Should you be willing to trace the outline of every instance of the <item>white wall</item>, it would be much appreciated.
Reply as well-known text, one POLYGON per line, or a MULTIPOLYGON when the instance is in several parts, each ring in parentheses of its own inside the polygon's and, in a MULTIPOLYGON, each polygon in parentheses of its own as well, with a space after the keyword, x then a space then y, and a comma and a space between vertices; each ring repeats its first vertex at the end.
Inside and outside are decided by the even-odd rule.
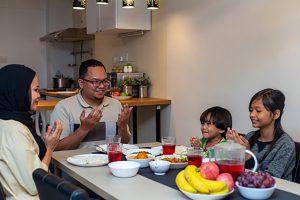
POLYGON ((27 0, 25 4, 23 0, 0 0, 0 67, 14 63, 23 64, 35 70, 40 77, 40 88, 48 87, 52 87, 52 77, 56 74, 58 70, 62 73, 67 76, 73 77, 73 69, 68 67, 68 64, 73 64, 73 56, 69 54, 73 49, 73 43, 54 43, 40 42, 40 38, 48 33, 73 26, 73 15, 72 4, 72 0, 38 0, 27 0))
MULTIPOLYGON (((67 42, 69 43, 59 43, 41 42, 41 45, 46 46, 46 56, 42 59, 46 59, 47 71, 47 79, 46 79, 48 87, 53 87, 53 79, 54 75, 59 74, 73 78, 74 73, 74 69, 72 67, 68 67, 69 64, 74 64, 73 56, 70 54, 73 50, 73 43, 67 42)), ((63 0, 65 1, 57 0, 43 0, 47 2, 47 12, 45 22, 46 26, 46 30, 45 34, 64 29, 73 27, 73 17, 72 0, 63 0)))
MULTIPOLYGON (((45 60, 42 59, 45 55, 45 47, 40 44, 39 37, 45 34, 45 22, 46 6, 45 1, 28 0, 26 2, 18 0, 0 0, 0 67, 14 63, 23 64, 34 69, 38 73, 41 80, 46 80, 46 72, 45 60)), ((45 81, 41 81, 41 86, 45 88, 45 81)))
POLYGON ((286 108, 283 117, 283 125, 286 131, 291 134, 293 138, 299 140, 300 127, 298 127, 300 94, 298 93, 300 85, 298 75, 299 71, 300 40, 299 36, 300 32, 300 1, 294 0, 283 1, 279 0, 263 0, 241 1, 237 0, 215 1, 203 1, 191 0, 179 6, 181 1, 177 0, 168 3, 167 39, 167 58, 168 62, 167 69, 167 97, 173 99, 171 119, 172 123, 171 127, 180 142, 188 143, 187 132, 189 137, 199 133, 199 115, 208 107, 218 105, 228 108, 232 113, 234 126, 242 132, 246 133, 252 129, 247 111, 249 100, 255 92, 268 87, 280 89, 286 94, 286 108))
MULTIPOLYGON (((286 96, 286 107, 283 119, 283 125, 286 131, 296 140, 300 140, 300 128, 298 127, 300 100, 298 75, 300 62, 300 0, 251 0, 246 1, 232 0, 209 1, 205 0, 166 0, 160 2, 160 9, 153 12, 153 30, 142 37, 129 39, 117 39, 103 50, 96 48, 96 58, 101 59, 104 55, 104 60, 108 61, 115 51, 119 51, 121 47, 126 49, 139 63, 140 70, 148 73, 153 81, 151 96, 168 98, 172 100, 172 105, 163 109, 163 134, 176 134, 177 142, 188 145, 189 136, 200 135, 200 128, 199 117, 202 112, 209 107, 219 105, 228 108, 233 116, 233 125, 241 132, 246 133, 252 129, 247 110, 249 101, 252 95, 262 89, 270 87, 282 90, 286 96)), ((146 130, 155 131, 153 122, 152 125, 147 125, 146 130)), ((100 46, 101 39, 96 39, 96 46, 100 46)))

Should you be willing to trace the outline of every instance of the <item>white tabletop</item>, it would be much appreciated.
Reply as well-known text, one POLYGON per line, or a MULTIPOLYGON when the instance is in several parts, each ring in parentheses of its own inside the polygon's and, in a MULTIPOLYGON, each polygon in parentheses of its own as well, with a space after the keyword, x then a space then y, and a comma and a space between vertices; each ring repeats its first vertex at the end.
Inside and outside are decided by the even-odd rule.
MULTIPOLYGON (((92 167, 80 167, 69 164, 66 160, 69 156, 88 153, 95 151, 94 147, 93 149, 82 149, 66 151, 58 151, 53 153, 52 159, 52 163, 58 168, 71 176, 91 190, 100 196, 106 199, 141 199, 145 200, 148 199, 186 199, 186 197, 179 191, 151 180, 147 178, 140 175, 135 176, 130 178, 118 178, 113 176, 110 172, 108 166, 92 167)), ((283 190, 300 195, 300 184, 295 183, 276 178, 277 188, 283 190)), ((148 143, 146 144, 141 144, 138 146, 156 146, 160 143, 148 143)))
MULTIPOLYGON (((92 167, 78 167, 70 164, 65 160, 70 156, 88 153, 95 151, 95 149, 78 149, 80 150, 60 151, 54 152, 52 158, 52 163, 57 167, 71 176, 91 190, 97 194, 105 199, 132 199, 130 200, 139 199, 183 199, 187 198, 179 191, 158 183, 140 175, 135 176, 130 178, 118 178, 113 176, 110 172, 108 166, 92 167)), ((151 144, 144 144, 141 146, 151 146, 151 144)))

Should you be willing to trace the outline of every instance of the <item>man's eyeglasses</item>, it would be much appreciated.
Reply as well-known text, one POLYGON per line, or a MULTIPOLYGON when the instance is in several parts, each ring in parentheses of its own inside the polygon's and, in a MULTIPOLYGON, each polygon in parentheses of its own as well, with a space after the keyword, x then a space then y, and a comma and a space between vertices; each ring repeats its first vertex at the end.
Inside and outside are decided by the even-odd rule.
POLYGON ((111 81, 107 78, 102 80, 96 80, 98 79, 94 80, 88 80, 83 78, 81 79, 89 83, 90 83, 95 87, 97 87, 101 85, 102 84, 104 84, 102 85, 106 87, 109 86, 110 82, 111 81))

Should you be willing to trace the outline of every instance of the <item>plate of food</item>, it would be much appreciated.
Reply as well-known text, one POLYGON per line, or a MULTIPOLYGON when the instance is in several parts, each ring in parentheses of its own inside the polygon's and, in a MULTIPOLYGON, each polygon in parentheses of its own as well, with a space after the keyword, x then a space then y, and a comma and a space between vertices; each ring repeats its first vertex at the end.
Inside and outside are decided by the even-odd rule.
POLYGON ((148 167, 149 166, 149 162, 155 159, 155 156, 150 153, 146 151, 139 151, 141 152, 131 154, 126 156, 126 159, 130 161, 138 162, 140 164, 140 168, 148 167))
POLYGON ((108 164, 108 157, 107 155, 99 154, 80 154, 82 155, 78 155, 72 156, 67 158, 67 162, 69 163, 77 166, 90 167, 100 166, 108 164))
MULTIPOLYGON (((139 147, 135 145, 129 144, 122 144, 122 151, 125 155, 124 151, 125 152, 132 149, 138 149, 139 147)), ((106 144, 102 144, 100 145, 96 145, 96 150, 100 151, 101 152, 107 152, 107 146, 106 144)))
POLYGON ((157 156, 161 154, 161 151, 157 149, 139 148, 141 149, 136 148, 134 149, 130 149, 122 152, 126 155, 129 155, 134 154, 140 152, 147 152, 155 156, 157 156))
POLYGON ((168 161, 172 164, 170 164, 170 169, 178 169, 185 168, 188 164, 187 156, 183 155, 161 155, 163 156, 158 156, 154 159, 157 160, 163 160, 168 161))
POLYGON ((112 96, 112 98, 114 98, 118 100, 127 100, 132 98, 132 96, 112 96))

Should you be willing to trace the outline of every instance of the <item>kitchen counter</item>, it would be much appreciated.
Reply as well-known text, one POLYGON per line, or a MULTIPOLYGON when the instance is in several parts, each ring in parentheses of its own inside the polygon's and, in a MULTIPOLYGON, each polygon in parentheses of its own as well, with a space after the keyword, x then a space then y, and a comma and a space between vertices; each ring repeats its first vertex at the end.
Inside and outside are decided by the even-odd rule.
POLYGON ((67 91, 47 91, 47 89, 40 89, 39 91, 40 95, 45 97, 48 96, 60 98, 65 98, 70 97, 76 95, 79 91, 79 89, 67 91))
MULTIPOLYGON (((131 98, 133 99, 124 100, 120 100, 120 101, 122 105, 127 104, 133 107, 132 115, 133 125, 132 130, 133 128, 133 142, 136 143, 138 142, 137 137, 137 107, 144 106, 155 106, 156 116, 156 142, 160 142, 161 135, 160 114, 160 110, 162 105, 169 105, 171 104, 171 100, 167 99, 157 98, 131 98)), ((59 101, 60 100, 39 100, 37 107, 36 124, 36 128, 38 131, 37 126, 38 128, 39 115, 41 115, 41 119, 43 123, 42 133, 43 132, 45 132, 46 128, 45 113, 42 111, 53 110, 55 106, 59 101)), ((46 91, 48 95, 50 93, 46 91)))
MULTIPOLYGON (((171 104, 171 100, 159 98, 131 98, 133 99, 124 100, 120 100, 120 101, 122 105, 127 104, 130 106, 146 106, 163 105, 167 105, 171 104)), ((38 112, 39 111, 44 110, 53 110, 55 106, 59 101, 60 100, 39 100, 37 107, 38 112)))

